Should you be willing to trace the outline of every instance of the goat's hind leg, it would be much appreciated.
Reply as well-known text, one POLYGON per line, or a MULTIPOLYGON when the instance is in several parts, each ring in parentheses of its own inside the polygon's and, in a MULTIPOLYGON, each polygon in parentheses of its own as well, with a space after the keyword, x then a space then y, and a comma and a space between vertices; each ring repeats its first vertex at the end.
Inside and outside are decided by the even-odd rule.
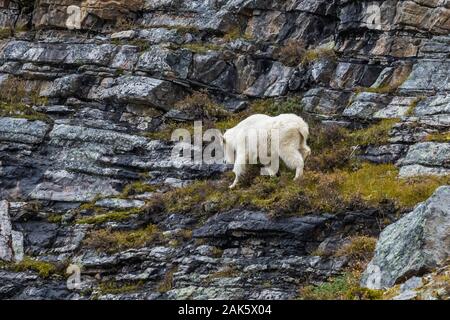
POLYGON ((240 152, 237 152, 237 155, 233 171, 235 175, 235 179, 233 183, 229 188, 232 189, 234 189, 237 185, 239 181, 239 179, 245 172, 246 167, 245 160, 245 155, 243 156, 238 153, 240 152))
POLYGON ((304 168, 304 160, 302 155, 299 150, 297 150, 293 148, 284 148, 280 150, 280 156, 281 158, 285 163, 287 167, 293 170, 296 170, 296 172, 294 180, 298 180, 303 176, 304 168))

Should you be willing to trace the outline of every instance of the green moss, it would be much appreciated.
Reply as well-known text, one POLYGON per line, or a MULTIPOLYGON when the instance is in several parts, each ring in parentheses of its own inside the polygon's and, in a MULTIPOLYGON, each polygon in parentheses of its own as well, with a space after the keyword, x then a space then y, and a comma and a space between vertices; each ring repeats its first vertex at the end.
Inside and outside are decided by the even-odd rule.
POLYGON ((12 33, 13 33, 11 29, 9 28, 3 28, 1 29, 0 30, 0 40, 6 39, 10 37, 11 35, 12 37, 12 33))
POLYGON ((343 275, 332 279, 327 282, 317 286, 307 286, 300 289, 299 294, 299 299, 306 300, 380 300, 383 296, 383 292, 379 290, 372 290, 359 287, 359 281, 360 275, 357 273, 347 273, 343 275))
POLYGON ((397 168, 393 165, 380 165, 364 164, 360 169, 354 172, 340 172, 344 179, 340 185, 340 191, 344 199, 348 200, 358 194, 367 204, 376 205, 384 199, 395 201, 400 208, 411 208, 420 202, 424 201, 431 196, 439 186, 450 183, 450 177, 425 177, 405 179, 398 178, 399 172, 397 168))
POLYGON ((135 39, 137 40, 131 40, 129 44, 137 47, 142 51, 146 51, 150 49, 151 45, 150 45, 149 41, 140 39, 135 39))
POLYGON ((426 137, 426 141, 437 142, 450 142, 450 132, 444 132, 440 133, 436 133, 430 134, 426 137))
POLYGON ((125 186, 121 193, 119 197, 124 198, 128 198, 129 196, 150 192, 154 192, 158 189, 157 188, 156 186, 147 184, 141 181, 137 181, 137 182, 132 183, 125 186))
POLYGON ((232 28, 227 32, 223 35, 223 39, 228 42, 230 42, 239 39, 251 40, 252 38, 252 36, 243 32, 243 30, 238 26, 236 26, 232 28))
POLYGON ((107 282, 103 282, 99 284, 99 292, 101 295, 112 294, 112 295, 128 293, 135 292, 139 290, 144 286, 144 281, 125 283, 118 283, 113 281, 109 281, 107 282))
MULTIPOLYGON (((131 216, 136 215, 143 214, 144 210, 140 208, 131 208, 133 209, 111 211, 99 214, 92 216, 80 218, 76 220, 76 224, 101 224, 110 221, 121 221, 129 219, 131 216)), ((96 213, 105 211, 101 208, 95 207, 96 213)))
POLYGON ((303 106, 300 99, 296 97, 292 98, 282 99, 260 99, 253 102, 250 106, 248 111, 242 114, 242 116, 246 116, 257 113, 266 114, 272 116, 277 116, 281 114, 291 113, 298 114, 302 113, 303 106))
POLYGON ((62 215, 58 214, 54 214, 50 215, 47 219, 47 221, 51 223, 55 223, 58 224, 62 222, 62 215))
POLYGON ((222 257, 223 253, 223 249, 216 247, 213 248, 211 253, 213 257, 218 258, 222 257))
POLYGON ((13 263, 1 263, 0 268, 2 268, 17 272, 34 271, 38 273, 41 278, 48 278, 54 274, 58 271, 57 267, 54 264, 47 262, 35 260, 29 257, 25 257, 21 262, 13 263))
POLYGON ((353 145, 365 146, 372 145, 383 145, 389 143, 389 134, 394 126, 400 120, 394 119, 387 119, 366 129, 356 131, 351 133, 349 136, 350 137, 349 142, 353 145))
POLYGON ((360 93, 364 92, 371 93, 386 94, 390 94, 396 92, 397 88, 397 87, 392 86, 388 85, 381 85, 383 86, 375 87, 361 87, 356 89, 356 93, 360 93))
POLYGON ((102 197, 100 194, 97 194, 91 201, 87 203, 83 203, 79 208, 79 211, 92 211, 98 213, 102 212, 100 207, 97 206, 96 203, 103 198, 102 197))
POLYGON ((180 47, 188 50, 194 53, 198 53, 201 54, 206 53, 209 51, 221 51, 222 49, 222 47, 218 45, 205 43, 188 43, 190 44, 185 44, 180 47))
POLYGON ((83 243, 87 247, 106 252, 117 252, 133 248, 140 248, 161 239, 162 235, 161 231, 154 225, 150 225, 141 230, 129 231, 112 231, 108 229, 93 230, 87 236, 83 243))
POLYGON ((36 111, 31 107, 27 105, 23 104, 11 104, 0 102, 0 117, 6 117, 21 118, 26 119, 32 121, 41 121, 49 123, 53 123, 53 119, 46 115, 42 113, 36 111))
POLYGON ((162 200, 160 196, 157 195, 146 201, 144 206, 140 208, 134 208, 119 210, 113 210, 111 211, 101 207, 96 206, 95 203, 98 200, 93 200, 92 202, 84 204, 80 207, 79 211, 87 211, 95 215, 83 217, 78 218, 75 222, 77 224, 101 224, 110 221, 123 221, 137 215, 141 215, 150 212, 154 212, 162 210, 162 200))

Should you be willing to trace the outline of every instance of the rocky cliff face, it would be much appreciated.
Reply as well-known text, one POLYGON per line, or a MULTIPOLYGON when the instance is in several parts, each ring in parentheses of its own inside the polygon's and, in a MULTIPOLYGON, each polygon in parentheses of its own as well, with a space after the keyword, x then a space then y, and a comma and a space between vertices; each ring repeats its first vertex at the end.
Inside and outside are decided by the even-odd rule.
MULTIPOLYGON (((195 165, 171 158, 172 144, 158 135, 173 127, 209 117, 182 109, 179 105, 202 105, 192 97, 217 105, 231 117, 247 112, 263 101, 284 105, 286 101, 324 127, 336 126, 359 131, 378 123, 391 123, 383 142, 360 144, 350 156, 375 163, 396 165, 402 178, 430 175, 443 178, 450 173, 450 87, 450 5, 447 1, 255 0, 138 0, 132 1, 68 0, 0 1, 0 200, 0 259, 10 260, 0 272, 0 298, 89 298, 120 299, 231 298, 290 299, 298 297, 298 288, 306 284, 317 284, 346 271, 350 263, 348 256, 335 254, 350 239, 360 236, 375 237, 404 210, 383 204, 320 210, 301 216, 292 213, 275 217, 259 206, 234 205, 222 211, 200 196, 201 212, 177 208, 170 210, 159 199, 178 195, 175 190, 198 180, 220 179, 228 168, 223 164, 195 165), (70 263, 82 266, 80 289, 68 290, 64 270, 70 263)), ((415 270, 418 276, 431 270, 415 270)), ((194 196, 184 194, 187 203, 194 196)))

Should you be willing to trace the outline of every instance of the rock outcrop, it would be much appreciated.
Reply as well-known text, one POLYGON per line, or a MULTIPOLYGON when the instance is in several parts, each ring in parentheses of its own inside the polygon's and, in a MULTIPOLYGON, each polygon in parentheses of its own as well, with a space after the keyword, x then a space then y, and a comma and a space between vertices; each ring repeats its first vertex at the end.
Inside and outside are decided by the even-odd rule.
POLYGON ((362 284, 366 287, 373 289, 379 289, 388 288, 413 276, 419 276, 445 265, 450 257, 450 186, 445 186, 438 189, 430 199, 416 207, 414 211, 410 213, 395 223, 389 226, 382 232, 376 249, 374 258, 367 267, 362 279, 362 284))

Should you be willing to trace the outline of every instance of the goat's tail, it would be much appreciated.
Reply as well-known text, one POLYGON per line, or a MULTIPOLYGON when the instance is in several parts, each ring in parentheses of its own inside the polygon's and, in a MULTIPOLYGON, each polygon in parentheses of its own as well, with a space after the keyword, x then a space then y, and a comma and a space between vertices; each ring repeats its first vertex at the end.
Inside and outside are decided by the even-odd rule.
POLYGON ((307 124, 305 123, 307 125, 300 125, 298 129, 302 137, 305 144, 309 137, 309 128, 307 124))
POLYGON ((307 140, 309 139, 309 127, 307 123, 303 121, 302 120, 303 123, 298 128, 299 131, 301 136, 300 146, 300 150, 304 158, 304 160, 311 155, 311 150, 307 144, 307 140))

